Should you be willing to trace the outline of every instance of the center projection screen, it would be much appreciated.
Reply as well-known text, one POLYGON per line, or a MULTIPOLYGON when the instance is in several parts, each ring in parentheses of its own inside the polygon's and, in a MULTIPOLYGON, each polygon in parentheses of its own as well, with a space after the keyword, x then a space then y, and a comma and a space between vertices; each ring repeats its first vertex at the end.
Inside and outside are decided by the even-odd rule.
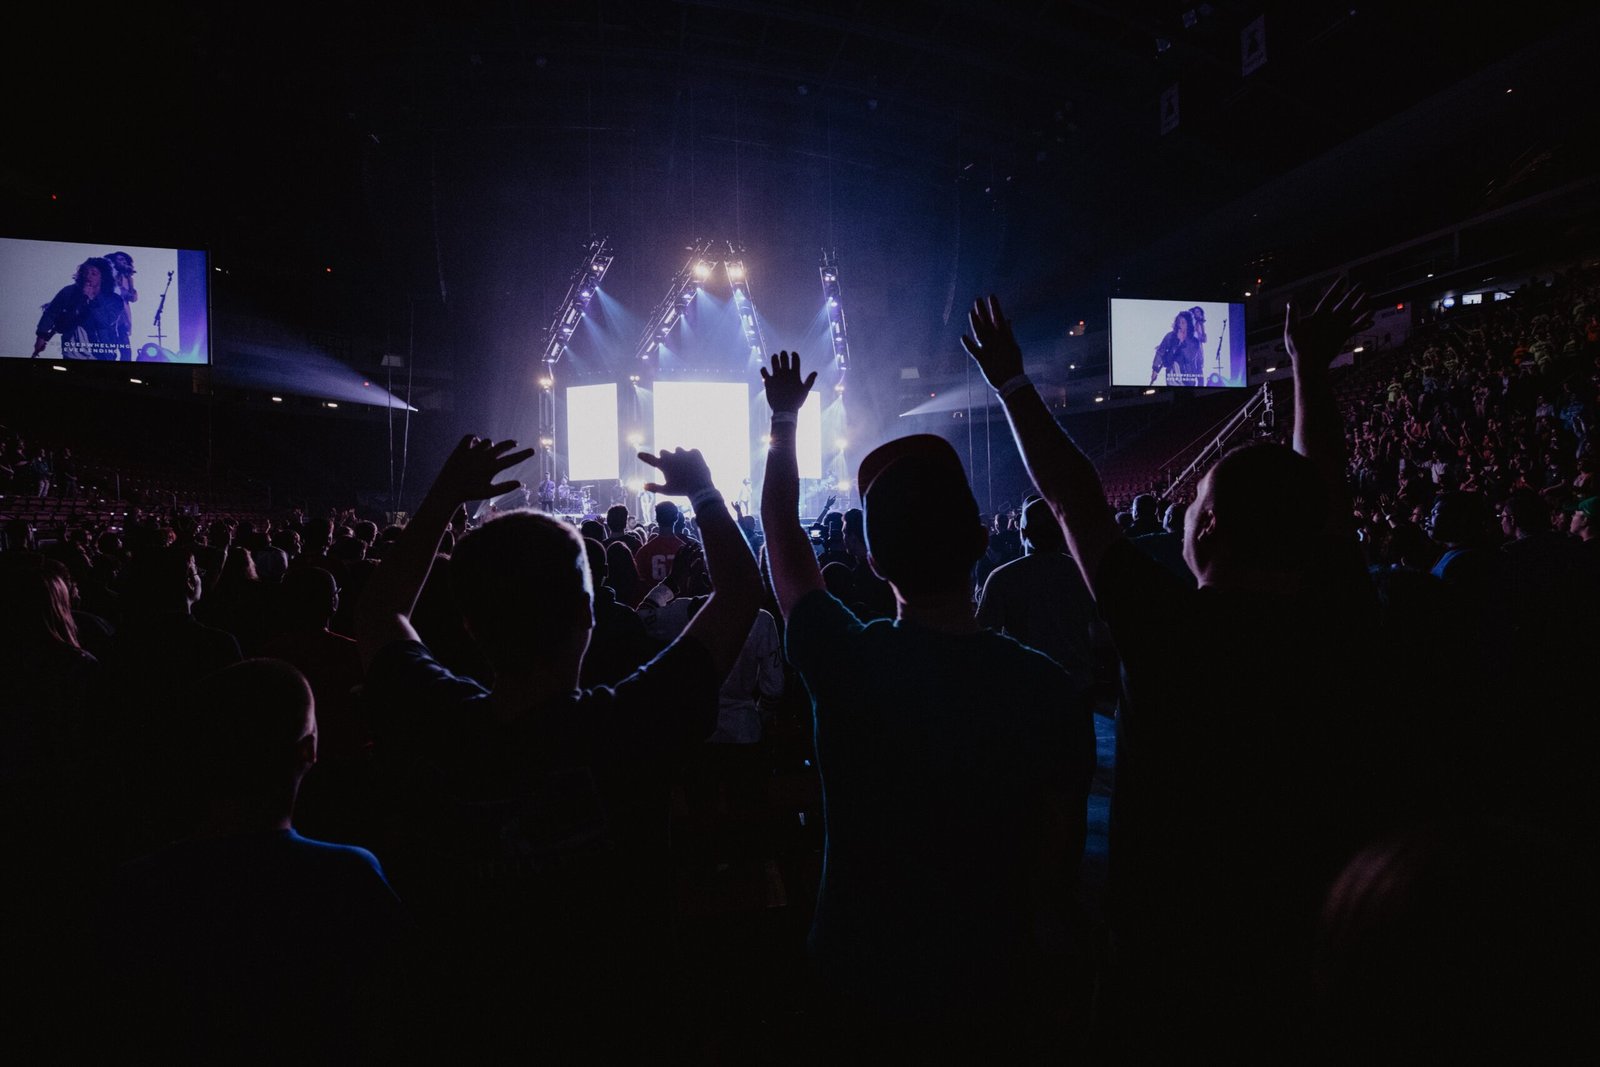
POLYGON ((614 383, 573 387, 566 388, 567 442, 567 470, 570 481, 610 481, 619 478, 619 449, 617 387, 614 383))
POLYGON ((750 431, 750 391, 746 384, 739 382, 679 382, 658 380, 654 387, 654 445, 656 451, 678 448, 695 448, 700 450, 710 469, 714 483, 727 500, 736 499, 751 470, 750 431))

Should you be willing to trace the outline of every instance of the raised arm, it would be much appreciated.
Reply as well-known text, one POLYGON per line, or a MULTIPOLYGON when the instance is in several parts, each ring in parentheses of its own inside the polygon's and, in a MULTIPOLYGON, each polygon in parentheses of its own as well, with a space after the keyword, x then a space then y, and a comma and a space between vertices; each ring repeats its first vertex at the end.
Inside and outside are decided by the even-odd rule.
POLYGON ((962 344, 999 395, 1028 473, 1063 529, 1069 548, 1091 590, 1095 587, 1095 576, 1107 548, 1124 536, 1114 521, 1100 478, 1090 462, 1050 414, 1039 394, 1024 374, 1022 355, 996 296, 976 301, 969 316, 972 335, 962 337, 962 344))
POLYGON ((1330 524, 1336 530, 1348 529, 1351 507, 1346 488, 1347 457, 1343 424, 1329 379, 1329 364, 1337 357, 1346 340, 1370 324, 1370 315, 1364 312, 1365 294, 1342 278, 1333 283, 1309 314, 1302 315, 1292 303, 1286 306, 1284 344, 1292 363, 1295 401, 1294 449, 1317 465, 1329 494, 1330 524))
POLYGON ((364 668, 369 667, 380 651, 392 642, 418 639, 410 621, 418 596, 426 581, 442 537, 458 507, 467 502, 496 496, 521 486, 519 480, 494 481, 500 473, 534 455, 532 447, 514 452, 515 440, 497 442, 468 435, 451 453, 418 509, 369 580, 356 610, 356 636, 364 668))
POLYGON ((658 494, 688 496, 699 523, 706 566, 713 588, 711 596, 691 620, 679 639, 693 638, 709 651, 719 678, 725 678, 739 656, 759 610, 762 594, 760 577, 750 548, 712 481, 708 466, 698 450, 677 449, 656 455, 641 452, 638 459, 662 471, 663 481, 646 485, 644 490, 658 494))
POLYGON ((802 380, 799 355, 782 352, 772 357, 771 373, 763 367, 761 374, 772 415, 771 438, 760 507, 773 586, 782 615, 787 619, 801 599, 824 586, 816 556, 798 518, 799 496, 799 477, 796 452, 797 415, 816 379, 816 371, 802 380))

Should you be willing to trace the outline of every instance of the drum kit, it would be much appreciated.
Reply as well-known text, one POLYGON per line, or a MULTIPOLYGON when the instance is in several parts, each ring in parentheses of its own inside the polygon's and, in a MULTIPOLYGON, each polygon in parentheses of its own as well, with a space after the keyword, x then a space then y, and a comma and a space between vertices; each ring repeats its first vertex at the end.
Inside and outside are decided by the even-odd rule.
POLYGON ((563 484, 557 488, 555 504, 557 511, 566 514, 593 514, 595 510, 594 485, 575 486, 563 484))

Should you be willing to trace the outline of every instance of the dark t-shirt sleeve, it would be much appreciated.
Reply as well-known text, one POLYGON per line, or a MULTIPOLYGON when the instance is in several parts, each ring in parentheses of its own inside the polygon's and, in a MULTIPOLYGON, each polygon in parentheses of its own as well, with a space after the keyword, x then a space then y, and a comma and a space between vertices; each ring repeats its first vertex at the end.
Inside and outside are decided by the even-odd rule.
POLYGON ((456 676, 434 659, 421 642, 403 641, 390 644, 380 651, 367 672, 364 693, 368 716, 379 734, 406 736, 436 728, 452 709, 467 701, 482 697, 486 691, 476 681, 456 676))
POLYGON ((657 749, 693 744, 703 741, 716 729, 719 691, 723 678, 718 675, 711 653, 694 637, 680 636, 655 658, 618 683, 611 692, 609 724, 634 748, 657 749))
POLYGON ((820 685, 825 687, 829 676, 850 676, 851 641, 865 627, 858 617, 836 598, 824 590, 816 590, 806 595, 796 604, 787 621, 785 648, 788 659, 801 675, 814 696, 818 695, 820 685))

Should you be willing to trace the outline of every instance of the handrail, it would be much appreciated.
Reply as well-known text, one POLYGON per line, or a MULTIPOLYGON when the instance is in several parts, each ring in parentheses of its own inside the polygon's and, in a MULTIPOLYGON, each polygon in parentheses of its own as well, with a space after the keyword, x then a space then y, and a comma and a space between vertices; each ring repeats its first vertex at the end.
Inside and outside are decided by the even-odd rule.
MULTIPOLYGON (((1162 496, 1162 500, 1170 500, 1178 493, 1204 464, 1208 463, 1213 456, 1221 452, 1240 427, 1248 423, 1253 415, 1262 410, 1271 410, 1272 404, 1270 383, 1263 383, 1239 409, 1223 423, 1223 427, 1210 442, 1202 446, 1191 463, 1179 474, 1170 480, 1162 496)), ((1188 445, 1174 457, 1187 450, 1188 445)))

